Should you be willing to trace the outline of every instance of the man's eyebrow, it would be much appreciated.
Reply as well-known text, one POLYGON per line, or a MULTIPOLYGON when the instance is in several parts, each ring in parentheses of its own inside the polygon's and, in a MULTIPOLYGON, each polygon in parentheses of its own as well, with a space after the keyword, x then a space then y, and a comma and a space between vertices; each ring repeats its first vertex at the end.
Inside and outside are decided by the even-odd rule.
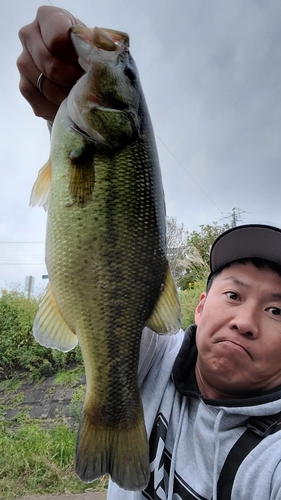
MULTIPOLYGON (((239 285, 246 287, 250 286, 249 285, 241 280, 233 276, 229 276, 225 278, 224 277, 224 281, 228 281, 227 280, 231 281, 236 284, 239 285)), ((268 297, 271 299, 281 300, 281 293, 276 292, 276 293, 273 292, 268 294, 268 297)))
POLYGON ((272 293, 271 292, 270 297, 274 299, 281 300, 281 293, 272 293))
POLYGON ((224 277, 224 281, 229 280, 233 282, 238 285, 245 286, 243 287, 247 287, 250 286, 246 284, 246 283, 239 279, 233 276, 229 276, 225 278, 224 277))

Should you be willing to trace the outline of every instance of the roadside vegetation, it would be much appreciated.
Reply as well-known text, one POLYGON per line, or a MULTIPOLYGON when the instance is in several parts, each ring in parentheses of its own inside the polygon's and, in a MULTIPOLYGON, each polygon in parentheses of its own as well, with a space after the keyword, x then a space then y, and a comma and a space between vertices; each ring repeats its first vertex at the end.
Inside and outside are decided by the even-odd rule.
POLYGON ((82 364, 82 359, 79 347, 68 353, 64 353, 40 346, 33 338, 32 327, 35 315, 38 309, 38 304, 41 298, 27 298, 23 292, 14 289, 10 291, 3 290, 0 299, 0 378, 6 378, 11 376, 16 372, 25 372, 28 376, 34 380, 40 380, 42 377, 56 373, 57 371, 75 364, 82 364))

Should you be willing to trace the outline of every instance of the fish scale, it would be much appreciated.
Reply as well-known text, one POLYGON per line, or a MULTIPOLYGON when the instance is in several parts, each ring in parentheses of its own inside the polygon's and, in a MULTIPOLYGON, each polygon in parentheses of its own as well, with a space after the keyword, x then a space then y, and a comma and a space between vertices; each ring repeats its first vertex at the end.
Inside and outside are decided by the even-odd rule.
POLYGON ((35 337, 42 345, 67 351, 80 344, 86 375, 86 394, 77 438, 76 453, 76 471, 81 480, 90 482, 107 473, 123 488, 134 490, 145 489, 150 477, 148 442, 137 378, 138 363, 142 330, 146 325, 158 333, 176 333, 180 326, 179 300, 166 256, 165 209, 161 175, 153 132, 135 64, 128 49, 129 36, 115 31, 74 27, 71 36, 85 74, 73 88, 69 96, 61 105, 52 128, 50 160, 40 171, 31 196, 31 205, 42 204, 48 208, 46 243, 46 261, 50 282, 35 320, 33 329, 35 337))

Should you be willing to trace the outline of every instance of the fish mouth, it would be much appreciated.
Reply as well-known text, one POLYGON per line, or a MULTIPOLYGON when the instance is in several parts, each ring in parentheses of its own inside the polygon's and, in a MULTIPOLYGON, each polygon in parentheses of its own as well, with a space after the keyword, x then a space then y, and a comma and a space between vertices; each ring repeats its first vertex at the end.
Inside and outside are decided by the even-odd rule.
POLYGON ((70 30, 71 34, 76 35, 85 41, 89 43, 89 42, 97 48, 108 52, 121 51, 129 48, 130 41, 127 33, 115 30, 104 28, 96 27, 92 29, 79 25, 73 25, 70 30))
POLYGON ((117 48, 121 46, 122 50, 129 47, 129 37, 127 33, 115 30, 104 28, 95 27, 93 31, 93 42, 97 48, 102 48, 100 49, 111 51, 117 50, 117 48))

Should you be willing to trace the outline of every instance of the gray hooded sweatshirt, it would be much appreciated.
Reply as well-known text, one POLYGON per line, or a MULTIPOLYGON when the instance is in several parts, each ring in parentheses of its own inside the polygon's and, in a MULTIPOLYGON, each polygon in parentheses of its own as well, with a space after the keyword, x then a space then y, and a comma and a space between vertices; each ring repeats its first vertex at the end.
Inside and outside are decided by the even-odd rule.
MULTIPOLYGON (((139 369, 139 381, 150 448, 150 459, 151 475, 149 484, 144 491, 125 491, 110 481, 108 492, 108 500, 206 500, 217 500, 217 482, 224 462, 232 447, 246 429, 247 420, 252 416, 272 415, 281 411, 281 387, 258 396, 239 400, 211 400, 200 397, 194 370, 197 353, 195 342, 196 327, 192 325, 185 333, 181 330, 176 336, 158 336, 146 328, 143 333, 139 369)), ((239 468, 235 477, 231 496, 231 500, 281 500, 281 431, 263 439, 246 457, 239 468)))

